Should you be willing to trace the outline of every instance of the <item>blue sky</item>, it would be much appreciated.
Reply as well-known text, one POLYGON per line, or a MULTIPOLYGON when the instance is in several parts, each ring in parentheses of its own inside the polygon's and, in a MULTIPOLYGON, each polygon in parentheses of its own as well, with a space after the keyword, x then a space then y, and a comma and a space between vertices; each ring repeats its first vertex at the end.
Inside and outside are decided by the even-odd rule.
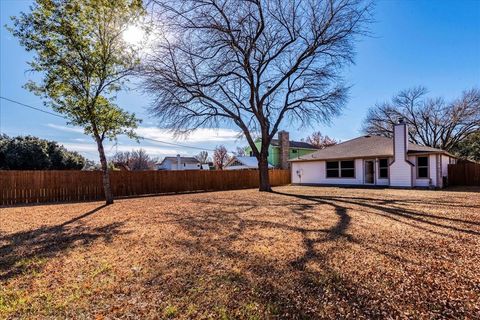
MULTIPOLYGON (((361 40, 357 45, 356 64, 345 70, 345 78, 352 87, 349 101, 341 116, 334 119, 330 125, 319 125, 314 128, 297 128, 285 124, 282 128, 290 131, 292 139, 299 139, 316 130, 343 141, 361 135, 360 129, 368 108, 376 103, 390 99, 392 95, 403 89, 418 85, 425 85, 433 96, 442 96, 447 99, 454 99, 464 90, 480 86, 480 0, 449 1, 445 0, 385 0, 378 1, 375 11, 376 22, 371 27, 372 36, 361 40)), ((93 140, 76 128, 68 127, 62 119, 28 109, 1 100, 0 132, 13 136, 29 134, 58 141, 70 149, 78 151, 94 160, 98 158, 93 140)), ((30 0, 0 0, 0 23, 2 27, 0 37, 0 95, 35 106, 43 107, 41 99, 22 88, 23 83, 35 76, 27 71, 27 62, 31 57, 8 32, 3 26, 10 23, 9 17, 29 9, 30 0)), ((149 97, 134 89, 120 94, 117 101, 120 106, 135 113, 144 120, 139 131, 140 135, 202 148, 212 149, 219 144, 225 144, 229 150, 235 150, 236 145, 243 146, 246 142, 237 139, 235 128, 222 128, 215 130, 203 130, 193 134, 186 140, 174 140, 168 132, 158 129, 158 123, 148 115, 149 97)), ((143 141, 139 144, 121 137, 117 145, 108 144, 106 150, 111 155, 114 151, 143 147, 152 155, 161 157, 174 154, 191 155, 197 154, 198 150, 178 147, 143 141)))

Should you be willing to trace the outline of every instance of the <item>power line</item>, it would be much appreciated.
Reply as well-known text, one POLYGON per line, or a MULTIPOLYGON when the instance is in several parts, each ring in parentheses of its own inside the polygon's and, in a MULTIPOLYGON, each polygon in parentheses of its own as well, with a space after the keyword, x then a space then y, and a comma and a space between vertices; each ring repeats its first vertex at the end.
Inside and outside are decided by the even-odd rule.
POLYGON ((4 99, 5 100, 22 106, 38 111, 51 115, 62 118, 68 120, 66 117, 59 114, 47 111, 33 106, 22 103, 18 101, 14 100, 1 96, 0 95, 0 99, 4 99))
MULTIPOLYGON (((156 139, 139 136, 139 138, 146 140, 155 142, 163 144, 175 146, 184 148, 188 148, 205 151, 216 151, 213 149, 190 146, 176 143, 159 140, 156 139)), ((0 99, 4 99, 5 100, 16 104, 22 106, 41 112, 68 120, 70 120, 68 118, 59 114, 47 111, 27 104, 14 100, 1 96, 0 95, 0 99)))
POLYGON ((214 149, 210 149, 206 148, 197 147, 185 145, 175 143, 167 142, 150 138, 144 137, 139 137, 145 140, 156 142, 158 142, 169 145, 182 147, 186 148, 190 148, 205 151, 215 151, 214 149))

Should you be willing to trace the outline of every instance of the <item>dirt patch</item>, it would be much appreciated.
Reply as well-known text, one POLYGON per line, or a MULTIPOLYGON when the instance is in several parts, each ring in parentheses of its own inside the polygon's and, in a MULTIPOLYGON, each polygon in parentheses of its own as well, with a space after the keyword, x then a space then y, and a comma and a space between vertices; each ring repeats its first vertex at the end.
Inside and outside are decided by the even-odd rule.
POLYGON ((0 209, 0 318, 39 318, 50 317, 91 318, 239 318, 243 319, 292 318, 480 318, 480 194, 476 188, 447 191, 386 190, 298 187, 275 187, 275 193, 269 194, 248 190, 164 196, 122 200, 108 207, 95 203, 31 206, 0 209))

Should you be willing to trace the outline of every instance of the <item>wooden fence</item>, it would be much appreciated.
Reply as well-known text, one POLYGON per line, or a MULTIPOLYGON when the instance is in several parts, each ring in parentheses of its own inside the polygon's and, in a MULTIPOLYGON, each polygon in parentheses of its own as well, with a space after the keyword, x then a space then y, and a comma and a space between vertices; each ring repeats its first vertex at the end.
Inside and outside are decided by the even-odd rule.
MULTIPOLYGON (((100 200, 104 199, 102 183, 102 174, 98 171, 0 171, 0 205, 8 205, 38 203, 83 201, 100 200)), ((120 171, 111 171, 111 184, 114 197, 124 197, 167 193, 228 190, 258 187, 258 170, 247 170, 217 171, 200 170, 196 171, 142 171, 138 172, 120 171)), ((269 170, 271 186, 285 185, 290 183, 290 170, 269 170)))
POLYGON ((480 164, 472 163, 460 163, 456 164, 448 164, 448 184, 452 186, 480 186, 480 164))

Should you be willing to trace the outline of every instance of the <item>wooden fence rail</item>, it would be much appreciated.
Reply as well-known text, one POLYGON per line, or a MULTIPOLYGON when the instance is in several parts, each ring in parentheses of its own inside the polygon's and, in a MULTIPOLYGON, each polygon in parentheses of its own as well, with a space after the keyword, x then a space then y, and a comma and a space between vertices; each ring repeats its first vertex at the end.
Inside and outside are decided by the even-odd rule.
MULTIPOLYGON (((8 205, 38 203, 83 201, 100 200, 104 199, 101 172, 95 171, 0 171, 0 205, 8 205)), ((142 171, 138 172, 120 171, 111 171, 111 184, 114 197, 124 197, 167 193, 228 190, 258 187, 258 170, 218 171, 199 170, 197 171, 142 171)), ((270 170, 270 179, 272 186, 286 185, 290 183, 290 170, 270 170)))
POLYGON ((448 184, 452 186, 480 186, 480 164, 472 163, 460 163, 456 164, 448 164, 448 184))

